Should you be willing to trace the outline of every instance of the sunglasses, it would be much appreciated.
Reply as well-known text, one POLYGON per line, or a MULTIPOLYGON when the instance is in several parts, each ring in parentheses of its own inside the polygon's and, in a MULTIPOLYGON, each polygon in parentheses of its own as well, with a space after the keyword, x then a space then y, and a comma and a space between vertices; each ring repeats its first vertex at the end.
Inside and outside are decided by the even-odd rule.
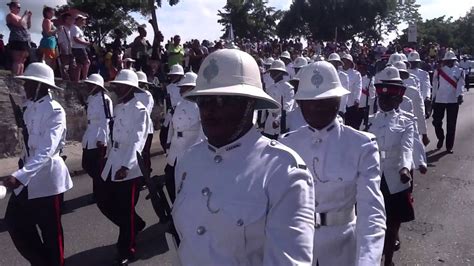
POLYGON ((249 99, 248 97, 240 96, 198 96, 195 101, 199 108, 200 107, 205 107, 210 105, 214 105, 218 107, 231 106, 232 106, 243 103, 243 102, 247 102, 249 99))

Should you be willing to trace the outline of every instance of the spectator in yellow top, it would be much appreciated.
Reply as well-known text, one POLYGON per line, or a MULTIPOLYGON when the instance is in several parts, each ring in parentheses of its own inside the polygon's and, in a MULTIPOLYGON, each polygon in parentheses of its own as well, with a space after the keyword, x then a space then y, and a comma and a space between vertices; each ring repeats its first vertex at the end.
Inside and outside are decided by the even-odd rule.
POLYGON ((183 63, 184 53, 184 49, 182 45, 180 43, 181 40, 179 35, 175 35, 173 39, 173 43, 170 44, 167 50, 168 54, 168 65, 171 66, 178 64, 182 65, 183 63))

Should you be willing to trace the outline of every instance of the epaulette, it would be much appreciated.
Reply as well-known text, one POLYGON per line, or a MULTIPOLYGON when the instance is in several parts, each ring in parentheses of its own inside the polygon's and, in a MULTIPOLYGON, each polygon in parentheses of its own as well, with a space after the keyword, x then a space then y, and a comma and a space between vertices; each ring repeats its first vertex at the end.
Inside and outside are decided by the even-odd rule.
POLYGON ((307 170, 307 166, 306 164, 300 156, 294 151, 288 147, 275 140, 271 140, 269 143, 269 146, 273 148, 275 148, 284 151, 290 155, 291 155, 292 159, 293 159, 292 166, 293 166, 300 169, 307 170))

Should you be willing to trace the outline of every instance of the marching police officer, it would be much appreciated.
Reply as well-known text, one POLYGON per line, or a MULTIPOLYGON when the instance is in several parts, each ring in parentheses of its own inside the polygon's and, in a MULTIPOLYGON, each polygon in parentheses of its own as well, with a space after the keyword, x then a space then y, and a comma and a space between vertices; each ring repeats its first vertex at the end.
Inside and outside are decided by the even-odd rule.
POLYGON ((178 64, 172 66, 168 74, 169 83, 166 87, 167 96, 165 98, 165 108, 166 112, 163 123, 162 123, 160 131, 160 141, 165 152, 166 152, 167 148, 166 144, 168 135, 169 125, 175 108, 177 104, 182 98, 179 92, 179 88, 177 87, 177 83, 183 78, 184 74, 184 70, 182 66, 178 64))
MULTIPOLYGON (((184 155, 185 151, 195 144, 202 140, 202 130, 201 126, 198 106, 194 103, 184 98, 177 105, 170 124, 170 129, 168 133, 168 139, 169 151, 167 155, 167 164, 165 168, 166 182, 167 190, 169 194, 171 201, 175 202, 175 166, 178 159, 184 155)), ((197 74, 189 71, 178 84, 182 96, 193 89, 196 85, 197 74)))
POLYGON ((89 176, 93 178, 93 189, 94 195, 97 193, 96 188, 97 183, 100 178, 101 172, 105 164, 105 159, 107 148, 110 143, 110 121, 113 117, 113 104, 111 98, 105 93, 107 91, 104 86, 104 81, 101 75, 97 74, 91 74, 84 82, 87 86, 88 93, 89 95, 87 99, 87 115, 88 125, 83 137, 82 142, 83 149, 82 166, 89 176))
POLYGON ((314 201, 313 180, 301 158, 292 150, 275 141, 262 136, 254 127, 252 120, 255 109, 279 109, 279 104, 263 91, 257 64, 251 56, 241 51, 225 49, 210 54, 204 61, 200 70, 195 89, 188 93, 185 97, 197 103, 206 140, 192 147, 178 162, 176 168, 177 197, 173 209, 173 217, 181 242, 178 252, 181 265, 229 265, 236 264, 259 265, 309 265, 312 259, 314 224, 314 201))
POLYGON ((431 85, 429 73, 419 68, 420 66, 421 61, 419 53, 416 51, 412 51, 408 56, 408 60, 410 64, 410 68, 408 71, 409 73, 414 75, 419 79, 420 83, 420 92, 422 97, 424 101, 425 108, 426 110, 426 107, 431 105, 431 93, 432 87, 431 85))
POLYGON ((393 265, 392 260, 396 242, 398 238, 398 233, 401 223, 408 222, 414 220, 414 216, 413 199, 411 193, 411 177, 410 172, 413 162, 413 149, 415 125, 413 116, 409 116, 405 113, 398 110, 399 106, 402 101, 405 88, 401 79, 397 68, 390 66, 379 73, 380 82, 375 84, 378 97, 379 110, 375 115, 370 118, 370 126, 369 131, 376 136, 380 154, 382 176, 381 189, 384 197, 385 207, 387 218, 387 229, 385 238, 384 253, 385 256, 384 265, 388 266, 393 265))
POLYGON ((148 90, 148 86, 153 84, 148 81, 148 77, 145 73, 141 71, 137 71, 136 73, 138 77, 139 81, 139 85, 140 89, 135 90, 135 96, 147 109, 148 114, 149 118, 148 119, 150 123, 148 127, 148 132, 145 145, 142 154, 145 166, 145 167, 151 171, 151 147, 153 139, 154 129, 153 122, 151 118, 152 113, 154 106, 154 100, 152 94, 148 90))
POLYGON ((291 54, 287 51, 283 51, 281 55, 280 56, 280 60, 284 62, 286 71, 288 75, 289 76, 285 77, 285 80, 289 80, 290 79, 296 74, 295 72, 294 65, 292 62, 291 54))
POLYGON ((382 194, 380 190, 379 157, 377 144, 373 135, 355 130, 340 123, 337 117, 341 96, 351 93, 341 86, 336 70, 329 62, 316 62, 303 69, 300 79, 300 87, 295 97, 303 115, 308 124, 293 132, 283 135, 282 143, 295 150, 304 160, 309 167, 315 179, 315 200, 316 222, 313 265, 379 265, 382 256, 383 244, 385 232, 385 214, 382 194))
POLYGON ((357 130, 359 129, 360 123, 358 120, 360 100, 362 91, 362 79, 361 75, 359 71, 355 70, 355 65, 352 56, 349 54, 344 54, 342 58, 343 64, 343 71, 347 74, 349 81, 349 86, 347 89, 351 92, 347 96, 346 119, 346 123, 345 124, 357 130))
POLYGON ((140 179, 143 175, 138 164, 139 157, 144 147, 148 133, 149 119, 148 110, 134 95, 134 91, 140 87, 137 74, 133 70, 124 69, 119 72, 115 80, 111 82, 119 101, 114 110, 115 118, 112 141, 113 145, 109 148, 107 161, 101 175, 100 192, 96 198, 99 209, 106 217, 119 227, 119 237, 117 243, 118 254, 117 265, 127 265, 130 261, 135 259, 136 247, 136 234, 145 228, 145 223, 135 211, 135 207, 139 197, 140 179))
POLYGON ((293 87, 284 78, 284 76, 288 75, 284 62, 280 60, 275 60, 269 70, 271 76, 275 83, 268 88, 266 88, 266 91, 273 99, 281 104, 281 109, 273 110, 267 110, 267 114, 263 133, 270 138, 277 139, 280 134, 287 132, 286 117, 287 113, 292 111, 295 107, 293 87))
MULTIPOLYGON (((349 90, 349 78, 347 74, 340 70, 340 68, 343 64, 343 63, 340 57, 337 53, 333 53, 331 54, 330 54, 327 60, 330 63, 336 68, 342 87, 346 89, 347 90, 349 90)), ((341 103, 339 111, 339 115, 343 118, 345 117, 346 109, 348 101, 348 97, 347 95, 343 95, 341 99, 341 103)))
POLYGON ((375 97, 376 95, 374 83, 374 77, 370 76, 368 72, 368 66, 366 62, 360 62, 358 65, 358 70, 360 71, 362 80, 362 84, 361 97, 359 107, 359 115, 355 124, 359 129, 363 121, 366 126, 368 121, 368 116, 374 112, 375 97))
POLYGON ((15 246, 22 256, 33 265, 64 265, 64 240, 61 219, 61 209, 64 193, 72 188, 73 184, 67 167, 60 155, 61 151, 65 144, 66 130, 66 114, 62 106, 50 96, 49 89, 63 90, 55 85, 53 69, 43 63, 33 63, 26 68, 24 75, 15 77, 25 81, 24 86, 27 98, 30 102, 23 117, 29 135, 28 142, 24 144, 26 149, 22 167, 4 180, 4 185, 14 191, 10 198, 5 216, 7 228, 15 246))
POLYGON ((455 137, 457 118, 460 104, 463 102, 463 90, 465 83, 463 70, 458 67, 454 64, 457 59, 453 51, 449 50, 445 54, 443 61, 444 66, 436 70, 433 77, 433 124, 437 138, 438 138, 437 148, 442 149, 445 138, 446 138, 446 149, 448 153, 453 153, 453 149, 455 137), (447 119, 446 136, 443 129, 443 119, 446 112, 447 119))

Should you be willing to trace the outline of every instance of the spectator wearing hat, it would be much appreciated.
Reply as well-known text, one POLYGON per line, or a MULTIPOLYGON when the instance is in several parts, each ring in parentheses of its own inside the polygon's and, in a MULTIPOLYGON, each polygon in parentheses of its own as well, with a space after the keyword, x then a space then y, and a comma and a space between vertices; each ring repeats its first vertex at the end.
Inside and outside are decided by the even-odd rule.
POLYGON ((72 53, 77 66, 73 72, 75 73, 71 78, 71 80, 76 81, 83 80, 87 78, 88 73, 91 62, 90 62, 87 51, 87 47, 91 44, 85 37, 84 33, 82 29, 85 26, 87 17, 80 14, 76 16, 75 24, 71 28, 70 32, 72 44, 72 53))
POLYGON ((29 54, 30 44, 31 39, 30 34, 28 30, 31 26, 31 20, 32 12, 27 9, 21 17, 20 14, 21 4, 17 1, 13 1, 7 4, 9 6, 10 12, 6 17, 7 26, 10 30, 10 35, 9 40, 8 47, 11 52, 12 59, 13 61, 11 70, 13 75, 15 76, 23 74, 24 70, 24 64, 29 54))

